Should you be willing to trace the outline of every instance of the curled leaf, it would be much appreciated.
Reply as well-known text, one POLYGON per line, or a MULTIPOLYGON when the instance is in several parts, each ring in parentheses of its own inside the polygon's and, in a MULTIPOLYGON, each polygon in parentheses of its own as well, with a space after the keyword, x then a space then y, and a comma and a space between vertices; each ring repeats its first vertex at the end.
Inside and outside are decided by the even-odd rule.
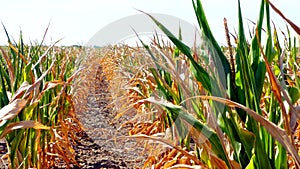
POLYGON ((26 100, 24 99, 17 99, 15 100, 9 104, 3 107, 0 111, 0 121, 4 120, 8 120, 13 118, 24 108, 26 104, 26 100))

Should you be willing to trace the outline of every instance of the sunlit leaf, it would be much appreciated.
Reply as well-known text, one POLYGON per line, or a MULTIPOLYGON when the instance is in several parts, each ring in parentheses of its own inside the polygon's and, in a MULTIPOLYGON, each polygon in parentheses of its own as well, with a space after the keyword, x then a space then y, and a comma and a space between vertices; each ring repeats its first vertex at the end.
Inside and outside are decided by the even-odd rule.
POLYGON ((300 34, 300 28, 289 19, 285 17, 283 13, 274 5, 268 0, 267 1, 275 12, 281 16, 294 30, 298 33, 299 36, 300 34))
POLYGON ((41 124, 41 123, 31 120, 27 120, 29 121, 23 121, 12 123, 11 123, 5 128, 0 137, 1 138, 5 137, 6 135, 14 130, 21 129, 32 128, 36 129, 40 129, 49 130, 50 128, 41 124))
POLYGON ((1 122, 3 120, 8 120, 13 118, 24 108, 26 104, 26 100, 24 99, 17 99, 15 100, 1 109, 0 112, 0 118, 1 122))
POLYGON ((281 144, 285 147, 288 152, 292 155, 296 162, 300 164, 300 158, 298 155, 297 151, 293 145, 290 141, 289 137, 285 130, 282 129, 266 119, 252 110, 240 104, 227 99, 222 98, 218 97, 210 96, 199 96, 200 98, 205 99, 209 99, 217 101, 232 107, 236 107, 240 108, 244 110, 257 121, 264 127, 265 127, 270 134, 281 144))

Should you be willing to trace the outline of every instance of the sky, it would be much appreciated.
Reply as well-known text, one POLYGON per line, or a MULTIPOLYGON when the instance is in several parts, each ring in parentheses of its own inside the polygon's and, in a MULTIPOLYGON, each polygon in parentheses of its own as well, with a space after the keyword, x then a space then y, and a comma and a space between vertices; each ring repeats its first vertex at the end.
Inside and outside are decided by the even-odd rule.
MULTIPOLYGON (((193 9, 192 0, 114 0, 25 0, 6 0, 1 2, 0 9, 0 20, 6 28, 10 36, 17 41, 21 29, 25 43, 36 41, 40 42, 49 23, 50 24, 45 43, 48 45, 57 40, 62 39, 59 43, 61 45, 84 45, 100 29, 113 22, 124 17, 140 13, 136 9, 151 13, 157 13, 175 16, 184 20, 192 24, 197 25, 197 21, 193 9)), ((201 0, 212 31, 217 40, 220 44, 225 44, 226 40, 224 35, 223 18, 227 17, 229 30, 232 32, 237 28, 237 0, 201 0)), ((291 21, 300 26, 300 14, 299 16, 300 3, 296 0, 271 0, 291 21)), ((241 6, 246 25, 253 26, 250 22, 246 22, 248 19, 253 21, 257 20, 261 0, 241 0, 241 6)), ((276 24, 277 27, 285 31, 285 22, 277 14, 272 13, 272 19, 276 24)), ((0 26, 0 45, 6 45, 7 39, 4 30, 0 26)))

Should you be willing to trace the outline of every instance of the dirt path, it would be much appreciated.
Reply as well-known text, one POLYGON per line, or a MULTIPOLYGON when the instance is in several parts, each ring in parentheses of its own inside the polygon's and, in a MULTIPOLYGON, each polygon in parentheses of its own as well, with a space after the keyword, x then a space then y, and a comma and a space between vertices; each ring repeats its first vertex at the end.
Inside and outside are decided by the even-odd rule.
POLYGON ((108 105, 109 100, 107 98, 109 97, 108 84, 105 78, 100 79, 98 75, 102 73, 101 67, 99 67, 95 81, 95 91, 90 93, 88 97, 87 106, 87 111, 83 113, 78 114, 80 120, 86 129, 86 134, 83 135, 82 140, 78 145, 76 151, 76 157, 79 163, 83 165, 81 168, 135 168, 141 165, 144 159, 138 152, 142 152, 142 148, 136 149, 136 142, 132 140, 115 140, 119 136, 126 136, 128 132, 126 129, 117 130, 122 123, 126 121, 126 117, 122 118, 121 120, 114 124, 110 124, 112 119, 116 116, 112 114, 108 105))

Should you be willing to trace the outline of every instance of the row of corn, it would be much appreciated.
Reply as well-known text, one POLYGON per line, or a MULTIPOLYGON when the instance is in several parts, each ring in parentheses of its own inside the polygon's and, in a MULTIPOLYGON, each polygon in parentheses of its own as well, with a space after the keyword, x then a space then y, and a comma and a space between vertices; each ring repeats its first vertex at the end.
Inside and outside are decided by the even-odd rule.
POLYGON ((133 138, 147 141, 146 147, 151 153, 145 163, 144 168, 254 168, 287 168, 300 167, 299 146, 299 129, 298 125, 300 96, 300 61, 296 38, 291 37, 289 28, 287 34, 283 33, 284 41, 279 40, 276 26, 271 24, 270 10, 273 10, 285 19, 296 32, 300 32, 298 27, 289 20, 272 4, 265 0, 261 1, 260 10, 254 31, 246 31, 243 27, 242 11, 238 0, 237 18, 239 22, 237 34, 230 34, 225 20, 225 31, 229 46, 221 48, 215 39, 210 29, 200 0, 193 0, 195 14, 199 24, 201 39, 200 46, 191 48, 182 43, 180 32, 178 38, 171 33, 165 26, 150 15, 149 16, 175 45, 165 42, 155 35, 151 44, 144 44, 141 39, 142 47, 133 48, 125 46, 120 49, 120 57, 122 61, 118 63, 119 69, 117 77, 112 86, 120 86, 121 91, 113 87, 113 93, 115 108, 119 113, 116 118, 125 114, 131 115, 132 119, 128 123, 133 124, 129 134, 133 138), (234 37, 236 44, 231 44, 230 37, 234 37), (249 32, 251 39, 247 40, 245 35, 249 32), (262 37, 267 37, 263 42, 262 37))
POLYGON ((81 130, 80 125, 76 119, 74 101, 72 90, 72 83, 76 75, 80 71, 76 71, 81 52, 79 48, 68 47, 56 47, 55 43, 48 47, 43 45, 43 42, 29 45, 23 44, 22 34, 18 42, 12 41, 8 36, 8 45, 0 48, 0 109, 0 138, 5 140, 9 152, 1 158, 8 159, 8 168, 49 168, 55 165, 55 161, 62 160, 68 163, 76 163, 74 152, 72 145, 76 138, 75 134, 81 130))

